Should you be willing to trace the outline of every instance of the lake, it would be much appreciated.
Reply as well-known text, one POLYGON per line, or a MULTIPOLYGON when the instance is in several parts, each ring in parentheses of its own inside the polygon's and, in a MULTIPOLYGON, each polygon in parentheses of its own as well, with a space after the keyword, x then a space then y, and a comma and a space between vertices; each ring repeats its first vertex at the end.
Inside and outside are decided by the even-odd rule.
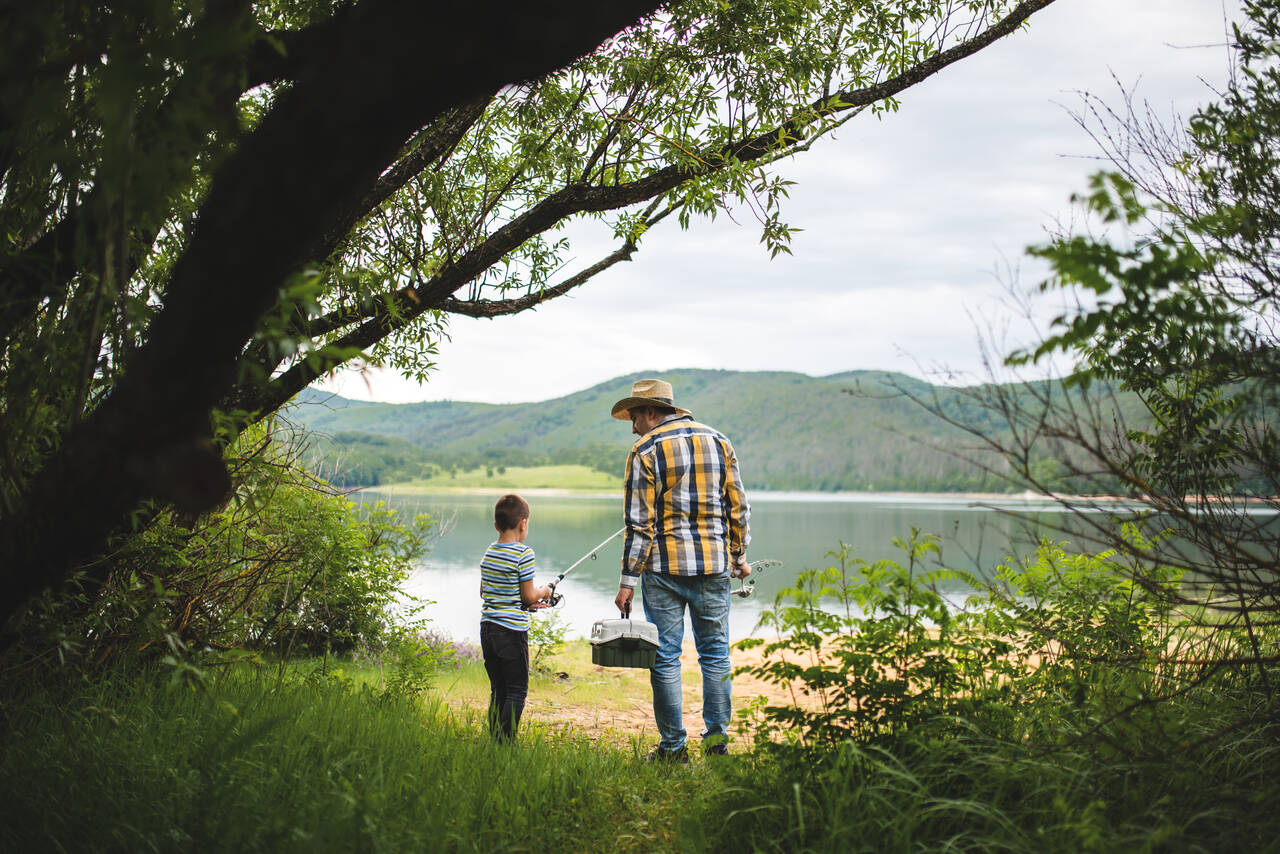
MULTIPOLYGON (((1050 502, 1034 499, 915 495, 752 492, 752 503, 750 560, 778 559, 785 565, 759 573, 753 596, 732 598, 730 633, 734 640, 753 635, 761 609, 772 604, 775 594, 804 569, 830 566, 827 554, 845 541, 866 561, 902 556, 892 545, 893 536, 907 537, 912 527, 942 535, 943 560, 948 566, 986 573, 1009 553, 1028 554, 1039 535, 1085 544, 1079 520, 1050 502)), ((368 490, 357 496, 364 501, 382 500, 409 514, 426 512, 442 524, 442 534, 409 579, 406 592, 433 601, 426 611, 434 628, 460 640, 478 640, 480 556, 496 536, 492 524, 493 495, 437 494, 397 495, 368 490)), ((528 495, 532 510, 528 543, 536 552, 539 584, 549 581, 622 526, 622 496, 534 495, 528 495)), ((588 560, 558 585, 565 601, 556 609, 574 637, 586 637, 594 620, 618 616, 612 601, 618 589, 621 537, 604 548, 596 560, 588 560)), ((953 592, 964 593, 958 582, 953 592)))

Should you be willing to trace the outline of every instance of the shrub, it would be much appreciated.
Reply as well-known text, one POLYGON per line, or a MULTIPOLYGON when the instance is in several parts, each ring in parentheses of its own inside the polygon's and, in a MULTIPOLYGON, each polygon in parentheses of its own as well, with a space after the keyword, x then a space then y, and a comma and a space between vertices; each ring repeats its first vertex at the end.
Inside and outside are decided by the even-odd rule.
POLYGON ((55 649, 62 660, 95 666, 140 652, 182 655, 192 651, 244 648, 288 654, 350 651, 361 644, 378 643, 390 622, 391 611, 413 610, 399 591, 415 560, 427 549, 434 522, 424 514, 406 522, 386 505, 354 503, 297 465, 301 441, 282 427, 260 425, 245 432, 229 452, 236 487, 227 506, 200 519, 183 518, 156 507, 140 518, 137 531, 117 541, 101 560, 112 566, 106 584, 94 587, 79 579, 37 601, 20 628, 25 647, 10 654, 15 658, 40 659, 55 649))

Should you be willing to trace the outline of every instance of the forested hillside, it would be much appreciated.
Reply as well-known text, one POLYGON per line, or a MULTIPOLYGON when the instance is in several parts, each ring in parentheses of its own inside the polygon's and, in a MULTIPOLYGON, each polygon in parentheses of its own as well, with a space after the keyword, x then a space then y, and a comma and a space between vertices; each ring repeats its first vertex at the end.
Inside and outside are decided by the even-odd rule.
MULTIPOLYGON (((975 400, 972 390, 936 386, 899 374, 861 370, 817 378, 797 373, 678 370, 660 375, 675 386, 677 403, 733 439, 745 480, 752 488, 828 490, 1003 491, 1022 488, 998 476, 1008 471, 1003 460, 981 450, 975 436, 948 424, 905 394, 925 399, 949 417, 996 435, 1007 428, 998 416, 975 400)), ((406 404, 366 404, 309 391, 300 396, 290 416, 317 434, 312 456, 328 475, 350 484, 374 484, 475 467, 576 462, 619 475, 632 440, 628 423, 609 418, 610 405, 627 395, 641 373, 617 378, 552 401, 505 405, 453 402, 406 404)), ((1046 462, 1054 459, 1051 447, 1041 451, 1046 462)))

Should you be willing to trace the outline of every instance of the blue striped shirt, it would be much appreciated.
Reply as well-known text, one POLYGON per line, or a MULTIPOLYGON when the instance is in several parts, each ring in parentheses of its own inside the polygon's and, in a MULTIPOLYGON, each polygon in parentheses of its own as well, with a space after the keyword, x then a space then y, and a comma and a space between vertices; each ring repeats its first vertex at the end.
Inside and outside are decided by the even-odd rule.
POLYGON ((627 531, 623 549, 621 586, 634 588, 643 570, 686 576, 722 574, 728 570, 732 556, 743 555, 750 541, 749 522, 750 510, 740 479, 736 457, 727 437, 687 416, 671 415, 635 443, 627 460, 624 513, 627 531))
POLYGON ((530 614, 522 608, 520 589, 521 582, 534 580, 535 575, 534 564, 535 558, 533 549, 521 542, 500 543, 496 542, 488 547, 481 562, 482 622, 489 621, 517 631, 527 631, 530 623, 530 614))

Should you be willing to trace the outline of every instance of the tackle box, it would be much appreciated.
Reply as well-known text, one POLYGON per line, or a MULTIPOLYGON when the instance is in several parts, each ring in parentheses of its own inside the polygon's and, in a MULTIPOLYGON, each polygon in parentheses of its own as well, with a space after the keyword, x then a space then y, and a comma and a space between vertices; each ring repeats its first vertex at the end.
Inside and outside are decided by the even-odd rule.
POLYGON ((658 631, 655 624, 642 620, 622 618, 595 621, 590 638, 593 664, 609 667, 627 667, 652 669, 655 663, 658 644, 658 631))

